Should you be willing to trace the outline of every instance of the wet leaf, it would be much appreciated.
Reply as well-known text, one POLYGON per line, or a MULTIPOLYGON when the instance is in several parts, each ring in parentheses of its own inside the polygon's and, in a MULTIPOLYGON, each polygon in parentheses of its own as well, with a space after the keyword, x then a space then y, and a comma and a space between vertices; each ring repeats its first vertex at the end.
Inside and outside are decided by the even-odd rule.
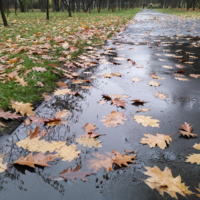
POLYGON ((105 116, 102 118, 106 118, 100 121, 105 122, 104 125, 107 127, 113 127, 111 126, 116 127, 118 126, 118 124, 124 125, 123 119, 124 120, 128 120, 124 117, 126 116, 121 113, 122 112, 113 111, 112 110, 111 114, 107 115, 109 116, 105 116))
POLYGON ((150 76, 151 78, 156 79, 166 79, 158 76, 154 73, 153 72, 150 76))
POLYGON ((200 74, 191 74, 188 76, 195 78, 200 78, 200 74))
POLYGON ((161 83, 156 81, 151 81, 148 83, 151 87, 152 86, 156 87, 161 85, 161 83))
POLYGON ((130 64, 135 65, 136 64, 133 60, 129 59, 127 59, 127 62, 132 63, 130 64))
POLYGON ((92 146, 97 147, 102 147, 101 142, 102 141, 97 141, 96 139, 92 138, 79 138, 75 140, 80 144, 81 144, 85 147, 89 146, 87 147, 91 148, 94 147, 92 146))
POLYGON ((0 107, 0 117, 6 119, 17 119, 23 117, 21 115, 17 115, 14 111, 14 113, 8 112, 4 112, 0 107))
POLYGON ((183 68, 185 67, 179 64, 174 65, 178 68, 183 68))
POLYGON ((81 79, 79 79, 71 81, 76 84, 81 84, 85 81, 81 79))
POLYGON ((99 134, 95 132, 90 132, 83 135, 80 135, 81 138, 95 138, 100 136, 103 134, 99 134))
POLYGON ((55 119, 49 119, 45 121, 46 125, 50 126, 54 126, 60 123, 61 121, 61 119, 53 118, 55 119))
POLYGON ((123 95, 113 94, 114 95, 110 95, 110 97, 115 98, 128 98, 128 96, 127 95, 123 95))
POLYGON ((170 66, 164 65, 161 67, 171 69, 173 68, 170 66))
POLYGON ((112 76, 121 77, 122 75, 122 74, 118 72, 115 72, 111 74, 112 76))
POLYGON ((1 121, 0 123, 0 127, 5 127, 5 126, 1 121))
POLYGON ((191 125, 186 122, 182 125, 181 126, 184 131, 180 131, 183 136, 184 136, 191 137, 189 136, 194 137, 198 135, 191 133, 192 129, 193 129, 193 125, 191 125))
POLYGON ((123 155, 117 151, 115 150, 113 150, 113 156, 112 158, 114 163, 118 165, 119 167, 123 167, 121 165, 123 164, 124 165, 128 167, 129 167, 128 162, 131 163, 136 163, 131 159, 136 159, 136 155, 130 155, 128 156, 127 154, 123 154, 123 155))
POLYGON ((57 158, 56 156, 51 154, 45 155, 44 154, 40 152, 40 153, 36 154, 38 155, 33 156, 33 153, 30 153, 25 159, 22 155, 18 160, 16 160, 13 164, 25 165, 30 167, 35 168, 35 165, 43 166, 45 167, 49 167, 49 164, 47 162, 53 161, 57 158))
POLYGON ((97 129, 98 128, 94 126, 96 125, 90 123, 86 123, 88 124, 84 124, 86 125, 83 127, 87 133, 89 133, 97 129))
POLYGON ((38 72, 43 72, 47 71, 45 68, 41 67, 33 67, 32 70, 34 70, 38 72))
POLYGON ((81 165, 78 165, 73 171, 72 168, 68 168, 67 170, 63 170, 60 174, 60 176, 66 180, 68 180, 68 179, 72 181, 72 182, 76 182, 76 179, 79 179, 83 181, 88 181, 87 176, 92 175, 90 174, 94 174, 90 172, 86 172, 80 171, 81 167, 81 165))
POLYGON ((189 81, 189 79, 185 78, 175 77, 175 79, 182 81, 189 81))
POLYGON ((81 86, 82 89, 92 89, 94 87, 88 86, 81 86))
POLYGON ((64 118, 70 114, 71 113, 67 110, 65 109, 61 111, 56 113, 55 118, 60 119, 64 118))
POLYGON ((32 116, 34 115, 34 111, 31 110, 34 108, 30 107, 33 105, 30 103, 25 103, 11 100, 11 102, 12 108, 16 110, 16 112, 20 112, 23 117, 24 117, 25 113, 27 116, 32 116))
POLYGON ((106 101, 103 99, 98 102, 100 104, 98 105, 102 105, 106 104, 106 101))
POLYGON ((138 78, 133 78, 132 81, 135 82, 139 82, 143 80, 139 78, 138 78))
POLYGON ((36 123, 40 124, 45 122, 48 121, 47 119, 38 117, 36 116, 30 116, 30 119, 34 125, 36 123))
POLYGON ((66 95, 68 92, 68 95, 71 91, 71 89, 57 89, 54 93, 55 96, 64 95, 66 95))
POLYGON ((66 88, 64 87, 67 87, 66 83, 62 82, 56 82, 58 86, 66 88))
POLYGON ((51 96, 44 93, 43 92, 42 97, 46 100, 44 101, 48 101, 52 99, 52 97, 51 96))
POLYGON ((27 126, 31 124, 31 122, 29 118, 25 119, 24 120, 25 126, 27 126))
POLYGON ((166 100, 167 99, 167 95, 159 92, 156 92, 155 96, 159 98, 159 99, 166 100))
POLYGON ((200 165, 200 154, 198 154, 192 153, 194 154, 190 154, 190 155, 186 157, 188 159, 184 162, 189 162, 193 164, 196 163, 199 165, 200 165))
POLYGON ((137 109, 137 112, 146 112, 150 110, 149 108, 146 108, 142 109, 137 109))
POLYGON ((172 174, 171 170, 167 167, 165 167, 164 171, 162 171, 156 166, 153 168, 149 167, 145 167, 147 171, 143 173, 146 175, 150 176, 150 178, 146 179, 145 182, 149 187, 153 189, 157 189, 160 194, 164 196, 164 192, 168 193, 168 194, 174 198, 178 199, 177 195, 175 194, 177 193, 181 194, 183 196, 190 195, 194 193, 189 190, 188 191, 188 187, 186 187, 184 183, 181 182, 181 178, 180 175, 175 178, 172 175, 172 174))
POLYGON ((3 163, 3 160, 6 156, 6 154, 0 154, 0 173, 5 172, 3 171, 7 170, 7 162, 3 163))
POLYGON ((149 134, 142 134, 146 137, 148 138, 141 138, 141 139, 140 143, 144 144, 148 144, 150 148, 155 147, 156 145, 162 149, 165 149, 167 147, 167 143, 169 146, 170 141, 172 141, 172 139, 170 135, 168 135, 160 134, 156 133, 156 136, 149 134))
POLYGON ((107 78, 111 78, 112 76, 112 74, 108 73, 104 73, 102 76, 103 79, 104 77, 107 78))
POLYGON ((103 98, 105 98, 107 100, 111 100, 113 99, 109 96, 105 94, 102 94, 103 98))
MULTIPOLYGON (((199 183, 199 188, 196 188, 197 191, 200 192, 200 185, 199 183)), ((200 197, 200 194, 195 194, 199 197, 200 197)))
POLYGON ((152 118, 151 116, 139 115, 134 115, 134 118, 137 123, 140 123, 145 127, 149 126, 154 127, 159 127, 158 121, 159 123, 160 121, 156 119, 150 119, 152 118))
POLYGON ((125 58, 121 57, 115 57, 112 59, 117 60, 125 60, 125 58))
POLYGON ((123 100, 118 99, 120 98, 114 98, 116 99, 112 100, 111 101, 112 104, 117 106, 118 107, 124 107, 126 102, 123 100))
POLYGON ((143 105, 145 103, 149 103, 147 102, 142 100, 136 99, 131 101, 135 102, 133 103, 135 104, 139 104, 143 105))

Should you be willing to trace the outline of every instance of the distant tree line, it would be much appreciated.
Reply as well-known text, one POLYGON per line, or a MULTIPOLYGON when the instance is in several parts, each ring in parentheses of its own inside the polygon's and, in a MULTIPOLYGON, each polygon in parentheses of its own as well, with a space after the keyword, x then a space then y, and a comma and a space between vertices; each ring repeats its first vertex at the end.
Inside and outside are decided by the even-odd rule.
POLYGON ((9 14, 11 9, 15 9, 15 14, 17 14, 17 10, 20 10, 20 12, 27 12, 31 10, 32 12, 36 9, 40 9, 42 13, 43 12, 47 12, 47 19, 49 19, 49 9, 52 9, 53 12, 68 11, 70 18, 73 12, 87 12, 91 13, 92 9, 97 9, 100 14, 101 9, 107 9, 113 12, 117 9, 120 10, 137 7, 149 7, 150 3, 153 3, 153 7, 162 8, 185 8, 188 10, 192 7, 194 11, 196 7, 200 8, 200 0, 0 0, 0 10, 4 25, 8 26, 6 18, 5 13, 9 14))

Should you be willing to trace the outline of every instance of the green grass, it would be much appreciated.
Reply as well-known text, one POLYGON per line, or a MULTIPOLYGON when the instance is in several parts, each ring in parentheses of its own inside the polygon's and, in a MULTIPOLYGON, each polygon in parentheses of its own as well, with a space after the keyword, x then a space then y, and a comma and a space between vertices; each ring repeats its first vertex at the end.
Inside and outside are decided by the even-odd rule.
MULTIPOLYGON (((100 14, 94 9, 91 14, 87 13, 72 13, 73 18, 69 18, 67 12, 50 12, 50 21, 45 20, 47 14, 37 11, 34 12, 18 13, 16 17, 13 11, 9 14, 8 20, 9 26, 5 28, 0 20, 0 32, 2 36, 0 39, 0 59, 4 56, 8 56, 8 58, 0 61, 0 65, 8 67, 4 70, 0 70, 0 74, 3 78, 0 79, 0 107, 4 110, 11 110, 10 101, 11 100, 27 103, 34 103, 42 99, 41 94, 44 93, 51 93, 57 86, 55 82, 60 77, 50 71, 56 69, 48 65, 51 63, 59 66, 63 66, 64 62, 59 62, 58 58, 63 56, 68 62, 84 52, 83 47, 85 46, 98 45, 103 44, 106 39, 111 37, 114 32, 119 32, 122 27, 131 19, 132 19, 137 12, 141 11, 141 9, 127 9, 129 10, 110 12, 112 11, 102 10, 100 14), (41 54, 37 54, 38 52, 31 54, 31 47, 38 45, 36 49, 41 50, 40 46, 48 43, 52 47, 46 51, 45 55, 52 56, 53 60, 43 59, 41 54), (23 86, 16 82, 16 79, 10 80, 8 79, 7 74, 14 71, 18 71, 18 76, 28 83, 28 86, 23 86), (57 36, 62 36, 65 42, 68 42, 70 46, 73 46, 77 48, 75 52, 72 52, 68 49, 63 49, 62 44, 53 39, 57 36), (43 67, 48 71, 44 72, 38 72, 33 70, 25 76, 25 72, 34 67, 43 67), (11 59, 21 57, 21 60, 12 64, 8 63, 11 59), (19 52, 14 52, 21 47, 25 47, 25 51, 19 52), (40 87, 36 84, 40 80, 44 85, 44 87, 40 87)), ((62 71, 56 70, 59 71, 62 75, 62 71)))

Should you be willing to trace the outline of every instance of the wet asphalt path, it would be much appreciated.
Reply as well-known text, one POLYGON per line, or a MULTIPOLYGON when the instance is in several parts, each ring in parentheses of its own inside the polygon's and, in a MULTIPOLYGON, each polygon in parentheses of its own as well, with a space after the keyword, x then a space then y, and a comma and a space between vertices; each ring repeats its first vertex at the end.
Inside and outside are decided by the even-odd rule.
MULTIPOLYGON (((200 74, 200 39, 199 35, 200 29, 199 20, 182 19, 177 17, 159 13, 154 11, 146 10, 136 15, 125 31, 107 41, 103 48, 116 48, 116 54, 112 56, 104 55, 106 60, 111 62, 116 61, 122 65, 106 64, 100 64, 96 67, 79 70, 80 78, 87 79, 92 75, 97 77, 89 84, 81 84, 94 87, 88 90, 82 90, 79 84, 73 84, 66 79, 68 87, 75 91, 83 91, 79 96, 65 95, 54 97, 49 101, 42 104, 36 111, 38 117, 53 118, 56 112, 66 109, 72 112, 67 119, 70 123, 64 126, 58 125, 54 127, 45 139, 49 141, 64 141, 71 138, 66 144, 76 143, 77 150, 81 150, 80 157, 75 161, 82 165, 82 170, 87 171, 87 159, 93 158, 91 153, 116 150, 123 154, 125 149, 138 151, 136 163, 126 167, 119 168, 115 166, 113 172, 106 172, 102 169, 95 174, 88 177, 89 183, 78 180, 74 184, 70 181, 59 181, 49 180, 50 176, 58 177, 60 172, 69 167, 76 168, 76 162, 65 162, 59 160, 52 162, 50 167, 41 168, 36 166, 35 170, 21 166, 15 166, 0 175, 0 199, 17 200, 31 200, 46 199, 50 200, 61 199, 80 199, 119 200, 123 199, 146 200, 167 200, 174 199, 165 193, 164 197, 138 179, 145 179, 149 177, 144 175, 145 167, 151 167, 158 166, 162 171, 166 166, 170 168, 174 177, 180 175, 186 186, 190 186, 190 191, 197 192, 195 188, 199 185, 200 166, 196 164, 186 163, 186 156, 192 153, 199 153, 199 151, 191 148, 195 143, 200 143, 200 138, 188 138, 181 136, 179 132, 171 137, 173 141, 164 151, 158 147, 150 149, 148 145, 139 144, 144 133, 162 133, 168 135, 178 131, 185 121, 194 125, 193 134, 200 135, 200 92, 199 88, 200 79, 191 78, 188 74, 200 74), (85 148, 74 140, 85 131, 81 128, 87 123, 92 123, 96 125, 98 134, 107 134, 99 137, 103 147, 99 148, 85 148), (100 121, 112 111, 118 111, 123 113, 126 117, 125 125, 120 125, 116 128, 112 127, 107 127, 100 121), (118 108, 108 102, 104 105, 99 105, 98 101, 102 100, 102 94, 124 94, 130 97, 123 99, 127 102, 125 108, 118 108), (148 115, 161 121, 159 128, 145 127, 133 120, 133 115, 148 115), (180 64, 184 66, 185 76, 190 81, 181 81, 174 79, 174 74, 178 69, 174 64, 180 64), (151 72, 166 79, 159 80, 163 85, 157 87, 152 87, 148 85, 151 72), (112 73, 114 72, 122 73, 122 77, 100 78, 104 73, 112 73), (167 100, 161 100, 154 96, 157 91, 167 94, 167 100), (181 58, 195 63, 191 65, 181 63, 173 56, 184 56, 181 58), (141 106, 133 105, 131 100, 138 99, 149 102, 141 106), (137 108, 151 108, 147 113, 137 113, 137 108), (136 77, 141 78, 141 82, 132 83, 131 79, 136 77), (137 62, 134 66, 127 62, 127 58, 137 62), (123 57, 125 60, 115 60, 114 57, 123 57), (163 68, 163 65, 171 66, 173 69, 163 68), (84 71, 89 71, 93 74, 85 74, 84 71), (193 60, 190 55, 199 58, 193 60), (137 68, 138 64, 145 68, 137 68), (184 52, 190 52, 195 54, 188 54, 184 52), (175 51, 182 50, 179 54, 175 51)), ((21 156, 30 153, 12 143, 27 138, 27 129, 34 130, 37 124, 26 126, 22 123, 10 136, 6 135, 1 137, 0 143, 1 153, 7 153, 5 161, 11 163, 21 156)), ((192 200, 197 200, 198 196, 194 195, 186 198, 192 200)), ((187 199, 182 196, 177 193, 178 199, 187 199)), ((106 50, 100 50, 98 56, 102 54, 106 50)), ((44 128, 41 124, 39 128, 44 128)))

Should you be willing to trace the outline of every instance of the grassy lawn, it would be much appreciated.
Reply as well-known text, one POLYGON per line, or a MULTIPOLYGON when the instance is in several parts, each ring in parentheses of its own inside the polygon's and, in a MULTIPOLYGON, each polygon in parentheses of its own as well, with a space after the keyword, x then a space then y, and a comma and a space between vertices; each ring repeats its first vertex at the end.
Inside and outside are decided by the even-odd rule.
POLYGON ((117 11, 112 13, 111 11, 103 10, 99 14, 95 9, 91 14, 85 13, 72 13, 73 17, 69 18, 67 12, 60 12, 56 13, 50 12, 50 21, 45 20, 46 14, 39 11, 24 13, 18 13, 16 17, 13 11, 9 14, 8 20, 9 26, 5 28, 0 20, 0 34, 1 32, 0 42, 0 106, 4 111, 11 110, 10 100, 12 100, 27 103, 33 103, 42 99, 42 93, 49 93, 53 91, 57 85, 55 82, 59 79, 59 75, 55 73, 57 72, 62 75, 68 73, 70 76, 70 72, 67 67, 65 71, 61 68, 54 68, 48 64, 54 64, 60 67, 72 60, 82 53, 87 51, 82 47, 97 45, 102 45, 106 39, 112 36, 115 32, 119 32, 120 30, 141 9, 131 9, 124 11, 117 11), (34 70, 34 67, 40 67, 41 71, 34 70), (44 85, 42 87, 39 82, 40 82, 44 85))
POLYGON ((177 15, 184 18, 200 19, 200 11, 199 9, 195 9, 195 10, 194 12, 191 8, 188 12, 186 9, 187 8, 182 8, 180 9, 155 9, 158 11, 164 13, 170 14, 177 15))

